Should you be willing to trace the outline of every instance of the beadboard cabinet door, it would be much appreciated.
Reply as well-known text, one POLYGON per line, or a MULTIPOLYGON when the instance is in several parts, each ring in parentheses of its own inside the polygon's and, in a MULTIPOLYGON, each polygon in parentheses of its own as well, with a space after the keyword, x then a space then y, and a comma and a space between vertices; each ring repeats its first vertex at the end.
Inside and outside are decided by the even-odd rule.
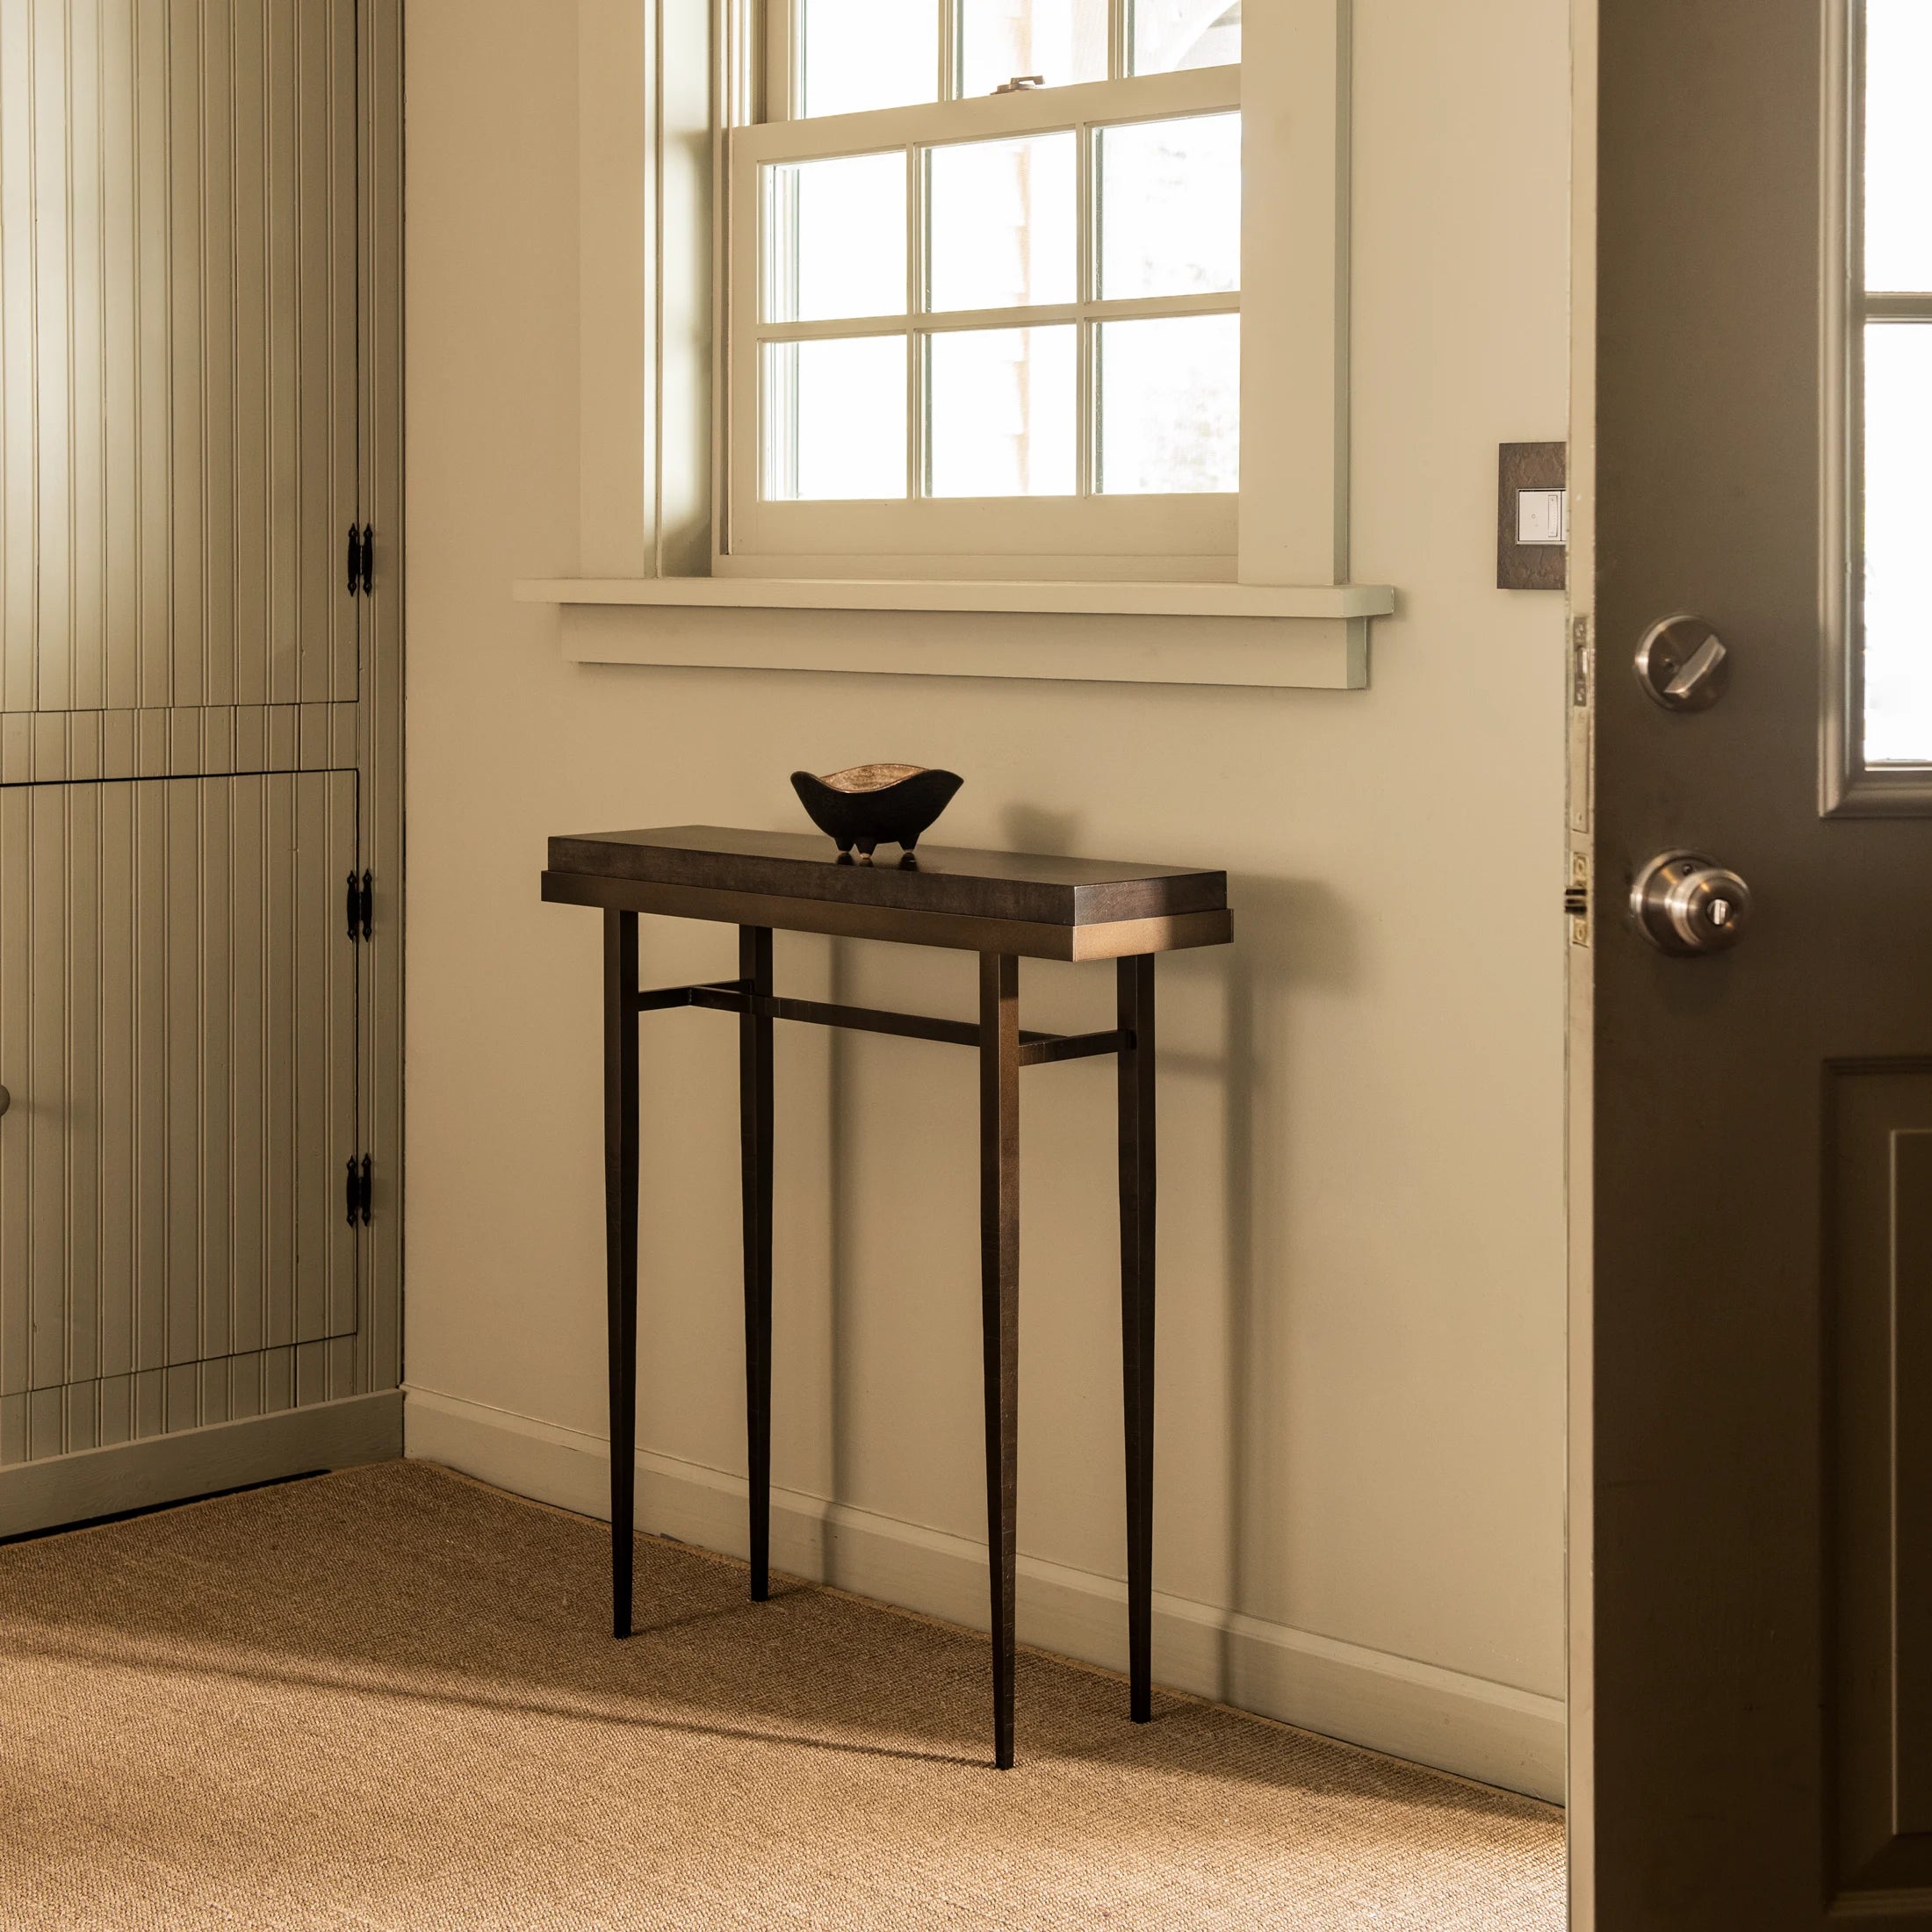
POLYGON ((400 1447, 400 0, 0 0, 0 1082, 11 1101, 0 1120, 0 1535, 400 1447))
POLYGON ((328 772, 12 787, 0 789, 0 1063, 18 1084, 0 1137, 0 1463, 29 1460, 263 1412, 328 1381, 329 1344, 357 1330, 357 1227, 346 1214, 346 1150, 356 1145, 357 946, 346 934, 340 887, 357 854, 356 775, 328 772))
POLYGON ((357 24, 354 0, 0 0, 0 336, 5 406, 0 422, 0 565, 4 571, 0 712, 336 702, 357 695, 357 609, 345 594, 347 533, 357 514, 357 24))

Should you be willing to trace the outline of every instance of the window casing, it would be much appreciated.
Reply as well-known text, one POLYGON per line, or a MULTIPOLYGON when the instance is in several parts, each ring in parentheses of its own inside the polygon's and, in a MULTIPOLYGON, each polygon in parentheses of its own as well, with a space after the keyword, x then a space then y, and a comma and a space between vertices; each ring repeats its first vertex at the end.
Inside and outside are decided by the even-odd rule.
MULTIPOLYGON (((789 118, 800 85, 791 5, 775 3, 765 75, 766 119, 729 128, 721 240, 721 470, 714 569, 720 574, 1216 580, 1236 576, 1242 281, 1236 242, 1232 271, 1152 293, 1113 293, 1105 277, 1102 216, 1107 133, 1172 121, 1197 132, 1239 126, 1242 69, 1236 65, 1125 77, 1121 32, 1113 34, 1113 79, 808 119, 789 118), (1070 161, 1064 285, 1027 290, 1021 300, 955 307, 934 212, 948 162, 984 142, 1027 143, 1070 161), (797 260, 796 190, 815 163, 875 156, 869 180, 900 174, 903 234, 883 239, 878 256, 891 281, 891 306, 876 285, 848 303, 876 313, 831 315, 797 260), (956 458, 953 445, 973 434, 971 411, 948 406, 948 371, 1006 353, 1032 393, 1070 399, 1071 415, 1027 440, 1023 481, 1040 494, 970 494, 988 464, 956 458), (1121 416, 1177 347, 1226 371, 1226 397, 1210 396, 1212 461, 1189 462, 1185 489, 1161 490, 1160 437, 1121 416), (812 458, 847 428, 830 469, 812 458), (1109 368, 1135 376, 1107 388, 1109 368)), ((1239 237, 1239 205, 1226 211, 1229 233, 1239 237)))
POLYGON ((732 234, 726 169, 734 133, 762 117, 764 38, 753 29, 782 10, 761 0, 579 0, 579 552, 572 573, 518 582, 520 601, 564 609, 563 650, 574 661, 1352 690, 1367 686, 1371 623, 1397 608, 1394 587, 1354 582, 1349 565, 1350 0, 1273 0, 1245 7, 1241 35, 1241 329, 1265 350, 1242 369, 1236 553, 1175 557, 1157 531, 1143 555, 998 552, 759 558, 730 527, 727 278, 732 234))
POLYGON ((1832 0, 1825 255, 1833 270, 1826 324, 1827 460, 1836 471, 1827 487, 1826 649, 1822 803, 1827 814, 1920 816, 1932 811, 1932 676, 1927 673, 1927 625, 1920 588, 1928 490, 1922 452, 1932 427, 1932 218, 1927 215, 1922 178, 1932 148, 1921 109, 1932 71, 1932 25, 1918 0, 1832 0))

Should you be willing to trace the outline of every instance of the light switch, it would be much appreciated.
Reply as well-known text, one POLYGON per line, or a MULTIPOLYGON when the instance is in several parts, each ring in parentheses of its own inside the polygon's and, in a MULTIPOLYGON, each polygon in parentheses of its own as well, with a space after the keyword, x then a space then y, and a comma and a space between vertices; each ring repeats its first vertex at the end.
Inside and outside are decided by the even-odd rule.
POLYGON ((1525 489, 1517 492, 1517 542, 1522 545, 1564 545, 1567 541, 1567 492, 1563 490, 1525 489))
POLYGON ((1562 590, 1568 579, 1568 465, 1566 446, 1561 443, 1506 443, 1500 446, 1496 523, 1497 588, 1509 590, 1562 590))

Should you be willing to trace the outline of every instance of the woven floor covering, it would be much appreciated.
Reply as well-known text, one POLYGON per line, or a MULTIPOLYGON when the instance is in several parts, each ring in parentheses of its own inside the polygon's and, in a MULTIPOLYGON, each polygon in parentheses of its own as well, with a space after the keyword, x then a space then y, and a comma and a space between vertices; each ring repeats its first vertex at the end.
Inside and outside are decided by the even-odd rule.
POLYGON ((988 1654, 984 1638, 820 1589, 791 1584, 761 1607, 746 1602, 744 1568, 653 1539, 638 1539, 638 1634, 621 1646, 609 1639, 605 1527, 509 1496, 427 1465, 395 1463, 268 1489, 0 1549, 0 1924, 10 1932, 270 1928, 1543 1928, 1562 1926, 1563 1838, 1559 1813, 1177 1696, 1161 1696, 1152 1725, 1131 1726, 1118 1679, 1035 1654, 1019 1665, 1019 1768, 1000 1775, 988 1763, 988 1654))

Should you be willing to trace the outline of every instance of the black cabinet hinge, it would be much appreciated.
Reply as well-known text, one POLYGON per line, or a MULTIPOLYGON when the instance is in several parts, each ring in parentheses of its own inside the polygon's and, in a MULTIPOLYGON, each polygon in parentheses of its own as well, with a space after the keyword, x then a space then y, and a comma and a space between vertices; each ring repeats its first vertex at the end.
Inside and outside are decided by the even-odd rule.
POLYGON ((346 1166, 345 1207, 347 1222, 351 1228, 370 1225, 372 1208, 372 1163, 370 1157, 364 1156, 358 1160, 351 1156, 346 1166))
POLYGON ((345 919, 347 935, 350 941, 371 940, 372 936, 373 902, 372 874, 365 869, 359 876, 352 870, 347 875, 345 896, 345 919))
POLYGON ((373 528, 366 523, 359 528, 352 524, 348 532, 346 564, 346 588, 350 596, 372 594, 374 570, 373 528))

